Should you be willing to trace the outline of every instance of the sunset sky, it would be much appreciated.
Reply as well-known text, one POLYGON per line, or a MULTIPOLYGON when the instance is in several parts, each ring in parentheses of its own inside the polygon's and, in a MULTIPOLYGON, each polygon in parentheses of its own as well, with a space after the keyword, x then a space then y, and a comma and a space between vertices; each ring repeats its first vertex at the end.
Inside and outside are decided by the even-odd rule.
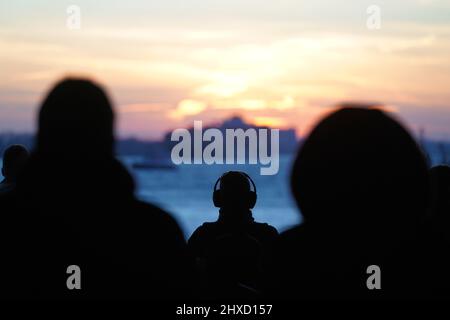
POLYGON ((428 137, 450 140, 450 1, 428 0, 349 0, 345 1, 301 0, 204 0, 124 1, 98 0, 44 1, 0 0, 0 131, 31 132, 35 129, 35 114, 44 95, 54 82, 66 75, 83 75, 95 79, 108 89, 118 114, 118 131, 121 136, 135 136, 143 138, 159 138, 166 130, 194 124, 194 120, 216 122, 225 117, 238 114, 253 122, 281 127, 296 127, 299 135, 305 135, 318 117, 340 103, 349 102, 378 103, 395 112, 416 132, 423 127, 428 137), (81 10, 81 29, 71 30, 66 24, 69 15, 66 11, 69 5, 77 5, 81 10), (371 4, 381 8, 381 29, 370 30, 366 23, 369 15, 366 11, 371 4))

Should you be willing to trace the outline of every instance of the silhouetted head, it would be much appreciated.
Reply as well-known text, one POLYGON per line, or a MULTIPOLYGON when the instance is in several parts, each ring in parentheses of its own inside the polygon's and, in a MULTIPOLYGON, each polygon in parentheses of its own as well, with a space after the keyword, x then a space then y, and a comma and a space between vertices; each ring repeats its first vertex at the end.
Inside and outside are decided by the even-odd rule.
POLYGON ((60 82, 53 88, 45 99, 39 113, 38 126, 37 150, 42 153, 50 153, 59 156, 65 156, 96 157, 101 155, 112 156, 113 152, 114 134, 113 136, 114 118, 113 111, 109 100, 104 90, 98 85, 88 80, 68 78, 60 82))
POLYGON ((426 209, 428 197, 427 188, 428 182, 425 158, 411 135, 397 122, 380 110, 357 108, 343 108, 324 118, 313 130, 302 146, 296 158, 291 177, 292 191, 306 222, 318 222, 325 227, 341 226, 341 232, 356 232, 363 233, 368 237, 376 234, 389 236, 403 229, 415 226, 419 218, 426 209))
POLYGON ((2 174, 8 182, 15 182, 18 176, 23 169, 29 157, 29 152, 24 146, 20 145, 11 145, 4 151, 3 158, 3 163, 2 174))
POLYGON ((216 207, 224 208, 243 209, 249 209, 253 208, 256 202, 256 191, 254 183, 246 173, 238 171, 229 171, 220 177, 217 181, 214 187, 213 201, 216 207), (219 184, 219 189, 216 188, 219 184))
POLYGON ((448 228, 448 222, 450 222, 450 167, 446 165, 440 165, 434 167, 430 169, 431 195, 432 211, 433 215, 438 216, 440 220, 445 220, 448 228))

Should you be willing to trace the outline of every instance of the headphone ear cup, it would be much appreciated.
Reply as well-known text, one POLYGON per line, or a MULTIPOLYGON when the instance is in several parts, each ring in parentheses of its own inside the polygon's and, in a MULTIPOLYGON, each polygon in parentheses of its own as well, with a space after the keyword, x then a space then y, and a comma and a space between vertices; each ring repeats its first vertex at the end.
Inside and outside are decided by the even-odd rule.
POLYGON ((252 209, 253 209, 256 203, 257 199, 257 195, 255 191, 249 191, 249 208, 252 209))
POLYGON ((222 206, 222 204, 220 190, 214 190, 213 195, 213 202, 215 207, 221 208, 222 206))

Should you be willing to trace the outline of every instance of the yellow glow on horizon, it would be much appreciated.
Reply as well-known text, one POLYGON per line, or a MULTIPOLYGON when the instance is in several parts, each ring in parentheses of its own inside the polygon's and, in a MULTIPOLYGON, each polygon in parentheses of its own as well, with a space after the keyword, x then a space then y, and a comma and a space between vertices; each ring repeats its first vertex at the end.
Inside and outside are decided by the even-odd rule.
MULTIPOLYGON (((37 107, 48 89, 66 74, 87 74, 106 87, 123 119, 122 130, 132 133, 157 127, 161 132, 173 125, 182 125, 195 116, 205 120, 217 121, 237 112, 261 124, 278 126, 288 124, 305 132, 324 114, 344 101, 379 101, 385 111, 399 113, 414 125, 428 127, 440 134, 450 132, 446 120, 450 114, 448 84, 450 80, 450 43, 445 41, 450 33, 450 23, 400 20, 384 21, 382 30, 370 31, 358 20, 351 28, 337 21, 332 25, 318 16, 311 19, 309 26, 305 21, 284 19, 282 24, 272 19, 244 19, 238 24, 224 22, 211 23, 192 18, 180 23, 166 23, 170 21, 180 22, 171 14, 150 24, 118 24, 111 21, 90 19, 77 31, 68 30, 61 19, 45 21, 30 20, 24 25, 20 20, 7 22, 0 32, 0 46, 9 50, 0 50, 0 117, 5 128, 15 128, 14 117, 22 121, 23 129, 30 125, 29 106, 37 107)), ((122 18, 134 21, 136 12, 131 12, 122 18)), ((280 3, 267 5, 280 8, 280 3)), ((93 9, 90 14, 102 13, 93 9)))
POLYGON ((284 118, 276 117, 272 117, 256 116, 258 117, 254 117, 252 122, 256 125, 259 126, 267 126, 267 127, 279 129, 286 128, 287 126, 286 120, 284 118))
POLYGON ((186 116, 190 116, 198 114, 205 110, 207 108, 207 104, 201 101, 193 100, 189 99, 185 99, 180 102, 175 110, 173 110, 170 114, 171 117, 180 119, 186 116))

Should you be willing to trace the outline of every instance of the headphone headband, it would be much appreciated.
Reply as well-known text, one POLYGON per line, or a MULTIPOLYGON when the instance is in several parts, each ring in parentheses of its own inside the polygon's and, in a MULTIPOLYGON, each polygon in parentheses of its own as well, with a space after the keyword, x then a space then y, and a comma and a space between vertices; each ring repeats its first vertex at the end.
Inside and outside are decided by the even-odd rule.
MULTIPOLYGON (((254 182, 250 176, 246 173, 241 171, 228 171, 221 175, 217 180, 214 186, 214 190, 212 191, 217 191, 217 187, 222 178, 228 174, 233 173, 237 173, 247 178, 248 182, 249 180, 251 184, 253 189, 253 192, 257 192, 255 183, 254 182)), ((250 191, 252 191, 251 189, 250 191)))

